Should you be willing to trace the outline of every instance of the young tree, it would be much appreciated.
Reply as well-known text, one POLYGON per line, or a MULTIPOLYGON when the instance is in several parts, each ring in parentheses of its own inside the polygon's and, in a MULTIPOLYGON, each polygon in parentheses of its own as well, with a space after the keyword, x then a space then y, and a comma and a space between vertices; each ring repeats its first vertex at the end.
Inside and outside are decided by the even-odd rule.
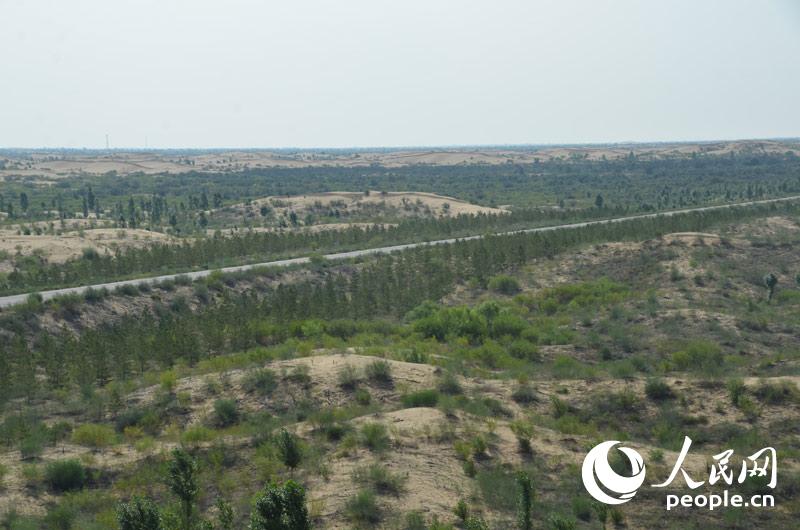
POLYGON ((604 200, 601 194, 597 194, 596 198, 595 199, 595 205, 598 209, 602 209, 604 205, 604 200))
POLYGON ((134 496, 130 503, 120 503, 117 508, 116 513, 120 530, 162 530, 162 522, 159 508, 155 505, 151 499, 134 496))
POLYGON ((182 508, 183 530, 191 530, 193 521, 195 502, 198 494, 197 473, 197 465, 195 460, 184 449, 177 448, 172 452, 173 458, 169 465, 169 475, 168 484, 171 490, 180 500, 182 508))
POLYGON ((520 472, 517 476, 517 481, 519 494, 518 505, 518 524, 520 530, 532 530, 532 512, 533 490, 533 483, 529 476, 524 472, 520 472))
POLYGON ((764 283, 768 290, 768 301, 771 301, 773 297, 775 288, 778 282, 777 274, 771 273, 764 276, 764 283))
POLYGON ((264 491, 257 497, 251 515, 250 530, 311 530, 311 524, 305 500, 305 488, 290 479, 282 487, 275 484, 271 484, 265 487, 264 491))
POLYGON ((219 530, 233 530, 234 518, 234 512, 230 503, 220 497, 216 504, 218 511, 217 517, 219 530))
POLYGON ((300 463, 302 459, 302 449, 299 441, 296 436, 290 433, 285 429, 281 429, 277 437, 276 442, 281 458, 284 464, 291 469, 295 469, 300 463))

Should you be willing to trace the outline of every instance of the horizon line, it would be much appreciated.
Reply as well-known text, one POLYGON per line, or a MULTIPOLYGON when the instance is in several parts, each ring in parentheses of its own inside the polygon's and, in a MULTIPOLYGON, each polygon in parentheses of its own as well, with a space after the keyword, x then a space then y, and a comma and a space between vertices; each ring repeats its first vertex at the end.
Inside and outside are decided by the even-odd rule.
POLYGON ((310 147, 292 146, 246 146, 176 147, 122 146, 118 147, 88 146, 75 147, 57 146, 16 146, 0 147, 0 151, 45 151, 49 150, 66 151, 115 151, 119 152, 130 151, 179 151, 183 150, 210 151, 232 151, 237 150, 252 151, 391 151, 429 149, 485 149, 556 148, 560 147, 571 148, 585 148, 619 146, 680 145, 703 144, 710 144, 722 142, 738 143, 743 142, 799 142, 800 136, 779 136, 777 137, 760 137, 662 140, 631 140, 588 142, 518 143, 460 144, 419 144, 368 146, 359 145, 334 147, 330 146, 314 146, 310 147))

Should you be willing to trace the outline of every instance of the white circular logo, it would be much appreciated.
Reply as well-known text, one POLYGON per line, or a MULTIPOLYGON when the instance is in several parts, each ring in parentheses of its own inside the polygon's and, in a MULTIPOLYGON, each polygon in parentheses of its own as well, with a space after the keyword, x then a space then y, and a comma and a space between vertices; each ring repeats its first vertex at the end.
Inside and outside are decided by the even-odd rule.
POLYGON ((595 499, 606 504, 622 504, 629 501, 636 493, 643 483, 645 478, 645 466, 641 455, 633 449, 625 447, 617 448, 628 457, 633 474, 630 478, 617 474, 611 467, 608 460, 608 454, 611 448, 620 443, 619 441, 606 441, 594 447, 585 457, 582 468, 582 478, 586 489, 595 499), (601 485, 612 494, 601 489, 601 485))

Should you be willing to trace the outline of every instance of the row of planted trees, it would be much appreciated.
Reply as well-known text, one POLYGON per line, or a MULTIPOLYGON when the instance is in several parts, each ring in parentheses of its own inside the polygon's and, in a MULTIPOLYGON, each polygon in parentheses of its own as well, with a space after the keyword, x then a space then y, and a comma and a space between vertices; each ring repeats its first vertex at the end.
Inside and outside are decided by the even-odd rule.
POLYGON ((545 258, 581 244, 605 241, 651 238, 670 232, 700 231, 715 223, 742 219, 748 216, 797 211, 797 206, 787 205, 710 211, 540 233, 525 233, 459 242, 455 244, 424 247, 374 258, 360 267, 322 268, 319 274, 310 278, 241 292, 218 284, 219 294, 212 302, 199 304, 199 309, 192 311, 190 304, 177 302, 121 318, 117 322, 86 330, 79 335, 71 331, 41 331, 35 336, 11 315, 5 319, 6 327, 12 319, 15 331, 0 338, 0 380, 11 382, 0 389, 0 399, 34 395, 42 385, 55 388, 73 385, 83 386, 130 378, 150 368, 165 369, 180 359, 190 364, 209 357, 282 341, 291 336, 303 336, 310 331, 291 322, 319 319, 332 335, 344 338, 357 332, 360 323, 376 319, 397 319, 426 300, 438 300, 452 289, 456 283, 469 280, 484 286, 491 276, 516 267, 533 258, 545 258))
POLYGON ((314 252, 329 253, 346 250, 477 234, 493 231, 508 230, 549 223, 558 223, 625 214, 622 209, 599 209, 551 212, 539 210, 524 210, 504 215, 461 215, 453 218, 435 219, 416 219, 405 221, 396 226, 356 227, 344 230, 268 232, 240 231, 230 235, 219 235, 176 243, 155 243, 140 248, 130 247, 106 254, 88 251, 81 256, 65 263, 47 263, 37 259, 17 260, 16 268, 8 274, 0 274, 0 295, 74 285, 104 282, 123 277, 210 268, 242 263, 267 261, 314 252))

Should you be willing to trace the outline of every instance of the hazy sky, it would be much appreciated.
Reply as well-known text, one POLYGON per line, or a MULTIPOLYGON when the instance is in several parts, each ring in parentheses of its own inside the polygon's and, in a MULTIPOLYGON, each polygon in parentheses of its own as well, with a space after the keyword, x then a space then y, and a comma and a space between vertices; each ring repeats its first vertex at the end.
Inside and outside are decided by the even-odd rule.
POLYGON ((376 146, 637 141, 800 136, 800 0, 692 0, 650 1, 570 0, 470 1, 402 0, 274 1, 216 0, 0 0, 0 146, 104 146, 106 132, 116 147, 170 147, 376 146))

